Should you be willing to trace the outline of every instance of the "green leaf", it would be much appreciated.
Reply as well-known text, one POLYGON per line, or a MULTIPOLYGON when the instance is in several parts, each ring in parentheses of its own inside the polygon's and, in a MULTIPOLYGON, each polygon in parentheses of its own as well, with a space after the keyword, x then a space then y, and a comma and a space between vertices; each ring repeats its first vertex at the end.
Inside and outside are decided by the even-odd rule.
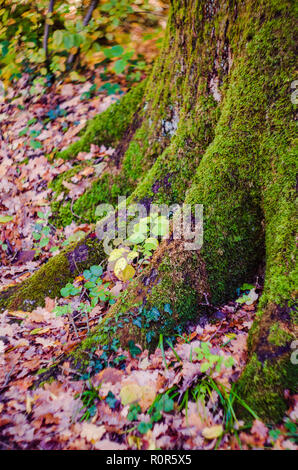
POLYGON ((69 283, 63 288, 61 288, 60 292, 63 297, 68 297, 70 294, 71 290, 73 286, 71 283, 69 283))
POLYGON ((269 431, 269 435, 273 440, 277 440, 280 435, 282 434, 280 430, 278 429, 273 429, 269 431))
POLYGON ((90 267, 90 272, 94 275, 98 277, 102 275, 103 271, 103 267, 94 265, 90 267))
POLYGON ((129 421, 133 421, 137 420, 138 415, 141 411, 141 408, 139 404, 131 404, 129 410, 129 414, 128 412, 127 418, 129 421))
POLYGON ((55 312, 56 316, 60 316, 70 313, 70 305, 64 305, 62 306, 57 306, 54 310, 54 314, 55 312))
POLYGON ((114 409, 116 406, 117 401, 118 401, 114 394, 110 391, 109 391, 107 396, 105 400, 107 404, 108 404, 111 409, 114 409))
POLYGON ((39 244, 40 248, 44 248, 43 247, 47 246, 50 240, 48 237, 46 237, 42 239, 41 240, 39 244))
POLYGON ((240 290, 244 291, 246 290, 250 290, 254 288, 254 285, 246 283, 245 283, 241 286, 240 290))
POLYGON ((125 70, 127 63, 128 62, 124 59, 119 59, 121 60, 118 60, 114 63, 113 68, 116 73, 116 74, 120 74, 125 70))
POLYGON ((91 281, 87 281, 85 284, 85 288, 90 289, 96 287, 96 283, 91 281))
POLYGON ((49 235, 50 231, 50 227, 46 226, 44 228, 43 226, 42 233, 45 235, 49 235))
POLYGON ((146 434, 152 427, 152 423, 141 422, 140 424, 139 422, 138 428, 137 428, 140 433, 142 434, 146 434))
POLYGON ((124 51, 123 47, 120 45, 116 45, 110 48, 107 48, 103 50, 104 54, 107 58, 113 58, 121 56, 124 51))
POLYGON ((136 346, 133 340, 130 340, 128 343, 129 350, 132 357, 133 358, 134 358, 142 352, 140 348, 136 346))
POLYGON ((30 146, 35 149, 39 149, 42 148, 43 145, 42 144, 40 141, 37 141, 33 139, 30 139, 30 146))
POLYGON ((19 136, 23 136, 24 135, 28 132, 29 128, 27 127, 26 127, 19 132, 19 136))
POLYGON ((80 47, 84 42, 84 36, 83 38, 80 34, 76 33, 73 36, 73 40, 75 48, 76 47, 80 47))
POLYGON ((204 355, 209 355, 210 353, 210 347, 208 343, 204 342, 201 343, 201 348, 203 352, 204 353, 206 354, 204 355))
POLYGON ((53 41, 56 46, 61 46, 63 42, 63 31, 61 30, 56 30, 53 35, 53 41))
POLYGON ((129 241, 134 244, 138 244, 142 243, 145 240, 146 236, 142 233, 134 233, 128 238, 128 242, 129 241))
POLYGON ((164 236, 168 234, 169 230, 169 223, 168 219, 164 216, 161 216, 156 219, 156 220, 152 230, 152 234, 156 236, 164 236))
POLYGON ((210 364, 208 362, 204 362, 201 366, 200 369, 202 373, 204 373, 210 368, 210 364))
POLYGON ((68 50, 74 47, 75 43, 74 39, 74 35, 70 34, 64 34, 63 37, 63 44, 66 50, 68 50))
POLYGON ((37 232, 33 232, 33 234, 32 234, 34 239, 38 241, 39 239, 40 241, 41 235, 41 234, 37 232))
POLYGON ((144 246, 146 250, 150 250, 154 249, 154 250, 158 247, 159 243, 157 239, 152 237, 151 237, 145 240, 144 246))
POLYGON ((83 275, 86 280, 89 280, 90 279, 92 275, 90 271, 88 270, 84 270, 83 275))
POLYGON ((166 413, 171 412, 174 408, 174 402, 171 398, 167 397, 166 397, 162 399, 163 405, 163 411, 168 412, 166 413))

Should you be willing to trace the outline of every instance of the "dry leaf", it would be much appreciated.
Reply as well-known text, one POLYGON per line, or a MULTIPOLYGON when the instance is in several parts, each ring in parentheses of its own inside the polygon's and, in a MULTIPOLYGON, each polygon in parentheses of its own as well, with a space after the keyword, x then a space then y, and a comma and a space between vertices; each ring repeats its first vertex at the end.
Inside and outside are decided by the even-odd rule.
POLYGON ((94 424, 92 424, 85 422, 82 426, 81 436, 86 438, 86 440, 94 444, 96 442, 101 439, 101 437, 105 434, 106 430, 105 426, 101 425, 102 426, 97 426, 94 424))
POLYGON ((223 431, 223 429, 222 425, 217 425, 210 427, 206 427, 202 430, 202 434, 205 439, 212 440, 217 438, 222 435, 223 431))

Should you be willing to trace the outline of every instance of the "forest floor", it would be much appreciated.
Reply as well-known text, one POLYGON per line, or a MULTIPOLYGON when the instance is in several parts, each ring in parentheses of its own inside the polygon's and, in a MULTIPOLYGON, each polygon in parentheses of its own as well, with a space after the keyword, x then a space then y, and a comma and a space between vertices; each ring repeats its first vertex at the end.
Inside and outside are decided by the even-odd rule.
MULTIPOLYGON (((0 318, 0 449, 187 449, 250 449, 255 448, 296 449, 298 409, 298 397, 285 392, 289 410, 279 426, 267 426, 251 411, 251 423, 237 420, 237 400, 233 386, 246 364, 246 340, 253 321, 261 286, 257 285, 254 302, 231 302, 210 314, 201 317, 199 323, 189 325, 187 333, 181 334, 173 345, 162 338, 156 351, 151 354, 134 344, 126 351, 114 344, 96 350, 90 358, 90 367, 81 376, 67 360, 63 361, 64 354, 74 349, 78 343, 108 310, 110 297, 115 298, 129 284, 121 282, 109 271, 99 275, 108 284, 105 298, 85 316, 74 313, 78 295, 70 301, 74 307, 71 314, 57 316, 57 306, 61 306, 61 300, 46 299, 46 306, 29 313, 21 311, 5 311, 0 318), (54 380, 34 386, 38 375, 59 358, 63 358, 54 380)), ((72 168, 73 162, 48 158, 55 150, 65 148, 75 140, 88 119, 107 108, 118 96, 102 92, 95 94, 89 91, 94 83, 88 76, 84 83, 59 83, 45 90, 32 90, 28 76, 23 75, 16 89, 11 88, 5 102, 0 103, 0 270, 0 289, 24 280, 78 234, 92 230, 92 226, 77 219, 64 229, 56 229, 49 221, 53 191, 47 186, 58 175, 72 168)), ((89 153, 80 153, 76 158, 89 163, 64 185, 70 198, 75 201, 97 177, 99 164, 111 156, 113 149, 92 145, 89 153)), ((85 280, 83 272, 73 283, 79 288, 85 280)), ((126 90, 125 83, 120 83, 122 90, 126 90)), ((94 79, 100 85, 100 76, 94 79)))

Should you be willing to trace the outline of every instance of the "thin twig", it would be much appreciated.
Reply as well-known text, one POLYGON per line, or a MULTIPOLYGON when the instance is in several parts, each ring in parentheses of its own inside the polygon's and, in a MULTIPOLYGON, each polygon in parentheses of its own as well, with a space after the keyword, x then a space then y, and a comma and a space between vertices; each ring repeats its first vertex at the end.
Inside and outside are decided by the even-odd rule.
MULTIPOLYGON (((48 48, 48 41, 50 25, 47 21, 47 17, 45 20, 44 32, 43 43, 43 48, 45 52, 46 59, 47 65, 48 66, 49 57, 48 48)), ((52 14, 53 12, 54 4, 54 0, 50 0, 48 11, 48 14, 52 14)))
POLYGON ((68 315, 68 316, 71 323, 75 332, 77 338, 79 339, 79 337, 77 329, 74 321, 71 314, 68 315))
MULTIPOLYGON (((99 2, 99 0, 92 0, 90 4, 89 8, 83 20, 83 26, 87 26, 92 16, 93 11, 94 11, 97 6, 99 2)), ((78 48, 77 52, 74 54, 70 54, 67 60, 67 64, 71 66, 80 52, 80 48, 78 48)))

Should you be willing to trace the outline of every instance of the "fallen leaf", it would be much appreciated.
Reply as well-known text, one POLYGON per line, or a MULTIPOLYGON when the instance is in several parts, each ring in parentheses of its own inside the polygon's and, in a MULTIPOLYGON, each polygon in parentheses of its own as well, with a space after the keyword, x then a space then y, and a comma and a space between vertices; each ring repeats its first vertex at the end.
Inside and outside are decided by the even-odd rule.
POLYGON ((105 426, 101 425, 102 426, 97 426, 94 424, 86 423, 85 421, 82 426, 81 436, 86 438, 86 440, 94 444, 96 442, 101 439, 101 437, 105 434, 106 430, 105 426))
POLYGON ((205 439, 212 440, 217 438, 222 435, 223 431, 223 429, 222 425, 217 425, 210 427, 206 427, 202 430, 202 434, 205 439))
POLYGON ((259 438, 263 440, 264 440, 267 438, 268 434, 268 429, 265 424, 261 421, 256 419, 255 421, 254 419, 253 425, 251 429, 251 433, 256 435, 259 438))

